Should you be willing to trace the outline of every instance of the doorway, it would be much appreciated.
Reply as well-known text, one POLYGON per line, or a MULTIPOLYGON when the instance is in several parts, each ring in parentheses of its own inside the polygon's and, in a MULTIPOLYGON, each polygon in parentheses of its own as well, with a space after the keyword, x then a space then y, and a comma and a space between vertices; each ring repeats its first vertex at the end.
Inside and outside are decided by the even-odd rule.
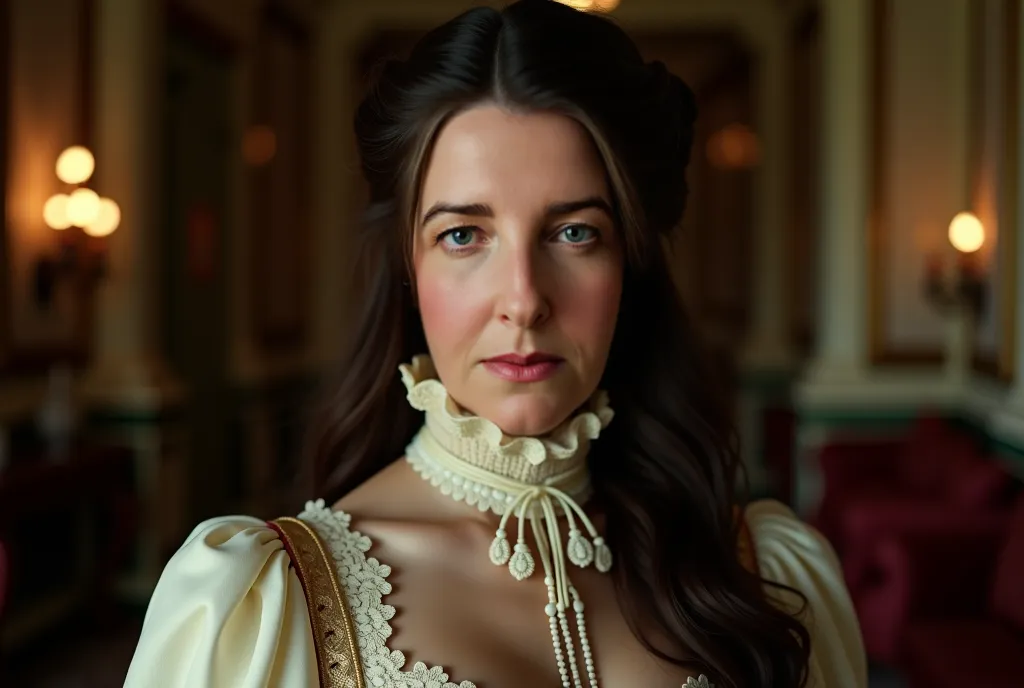
POLYGON ((228 185, 232 152, 231 137, 232 50, 216 39, 195 19, 176 11, 171 13, 166 44, 163 126, 163 207, 161 232, 162 300, 162 345, 168 361, 186 385, 188 396, 182 420, 188 437, 186 520, 193 523, 217 512, 228 478, 228 428, 231 402, 228 375, 228 267, 225 224, 229 207, 228 185))

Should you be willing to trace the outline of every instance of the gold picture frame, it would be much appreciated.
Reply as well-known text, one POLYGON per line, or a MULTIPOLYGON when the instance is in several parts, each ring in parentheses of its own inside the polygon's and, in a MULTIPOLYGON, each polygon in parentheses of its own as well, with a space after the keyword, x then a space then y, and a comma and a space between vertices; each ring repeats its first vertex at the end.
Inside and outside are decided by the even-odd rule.
POLYGON ((995 350, 986 350, 976 335, 972 343, 972 368, 979 374, 1009 383, 1015 375, 1017 264, 1019 178, 1019 80, 1020 76, 1019 53, 1021 0, 977 0, 971 4, 970 25, 970 56, 969 79, 971 85, 969 127, 968 183, 972 210, 977 214, 990 201, 997 212, 997 248, 989 253, 991 270, 986 275, 990 295, 995 296, 996 312, 992 313, 995 329, 995 350), (995 184, 988 189, 983 182, 986 176, 983 140, 993 106, 999 109, 997 130, 1003 134, 997 149, 999 175, 992 175, 995 184), (991 31, 1000 31, 998 65, 991 65, 985 48, 991 31), (993 95, 987 91, 986 71, 994 68, 998 70, 999 91, 993 95), (999 21, 991 22, 987 13, 991 3, 1001 3, 999 21), (991 194, 994 198, 986 199, 984 194, 991 194))

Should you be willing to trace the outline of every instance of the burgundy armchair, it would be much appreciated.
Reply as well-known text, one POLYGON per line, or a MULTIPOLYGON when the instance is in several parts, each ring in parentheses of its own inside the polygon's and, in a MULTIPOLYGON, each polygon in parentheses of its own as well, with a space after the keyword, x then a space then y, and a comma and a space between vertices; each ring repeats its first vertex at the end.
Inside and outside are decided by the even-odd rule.
POLYGON ((964 512, 984 512, 1008 513, 1014 481, 999 463, 982 454, 974 440, 937 417, 922 417, 915 424, 905 439, 835 443, 824 446, 820 456, 825 491, 817 517, 817 527, 831 540, 842 560, 848 585, 855 588, 871 558, 873 546, 882 536, 906 531, 938 531, 964 512))
POLYGON ((869 614, 890 616, 885 626, 892 629, 898 662, 912 688, 938 688, 976 685, 988 688, 1019 688, 1024 682, 1024 498, 1003 522, 985 519, 962 522, 958 529, 932 532, 905 533, 878 543, 875 574, 889 582, 875 591, 886 590, 886 598, 867 596, 869 614))
POLYGON ((973 439, 938 417, 921 417, 906 437, 901 439, 833 443, 825 446, 820 455, 825 490, 815 524, 830 539, 839 554, 846 582, 858 612, 869 658, 882 662, 894 661, 896 633, 887 614, 876 615, 874 606, 895 594, 885 589, 887 578, 878 578, 878 543, 892 536, 954 532, 977 525, 1005 522, 1010 512, 1015 482, 999 463, 981 453, 973 439))
POLYGON ((868 656, 889 665, 899 665, 904 641, 912 619, 929 617, 934 614, 955 616, 975 613, 984 607, 984 579, 998 541, 1005 535, 1009 514, 988 512, 968 512, 937 530, 904 531, 884 538, 876 543, 869 562, 864 567, 853 599, 868 656), (934 582, 930 583, 923 562, 934 562, 947 559, 934 582), (948 589, 960 589, 960 594, 947 599, 948 589))

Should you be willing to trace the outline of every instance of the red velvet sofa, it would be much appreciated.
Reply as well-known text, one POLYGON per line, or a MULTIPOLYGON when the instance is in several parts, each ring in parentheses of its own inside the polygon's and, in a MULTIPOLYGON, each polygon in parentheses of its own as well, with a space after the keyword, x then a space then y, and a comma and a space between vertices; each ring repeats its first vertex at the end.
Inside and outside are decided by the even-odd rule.
POLYGON ((999 523, 990 519, 964 520, 956 530, 908 533, 888 538, 878 544, 874 573, 887 584, 874 588, 886 594, 873 600, 876 613, 887 613, 898 646, 897 663, 913 688, 955 688, 978 685, 987 688, 1019 688, 1024 685, 1024 498, 1013 512, 999 523))
POLYGON ((971 437, 936 417, 921 417, 905 438, 894 440, 852 441, 825 445, 819 457, 824 480, 824 493, 816 520, 817 527, 830 539, 841 559, 848 588, 858 612, 869 658, 882 662, 894 662, 897 649, 896 636, 889 614, 876 614, 877 600, 886 598, 885 581, 877 576, 877 544, 886 538, 903 534, 956 532, 961 522, 1003 523, 1010 512, 1015 482, 999 463, 984 455, 971 437))

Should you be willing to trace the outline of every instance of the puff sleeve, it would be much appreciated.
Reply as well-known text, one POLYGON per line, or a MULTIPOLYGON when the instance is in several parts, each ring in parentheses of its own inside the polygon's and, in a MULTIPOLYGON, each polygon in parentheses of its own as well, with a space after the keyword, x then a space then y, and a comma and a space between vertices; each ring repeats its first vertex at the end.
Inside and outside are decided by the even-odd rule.
POLYGON ((146 613, 141 636, 126 678, 125 688, 272 688, 282 686, 315 686, 319 684, 316 654, 303 590, 279 535, 261 520, 243 516, 216 518, 200 524, 168 563, 159 580, 146 613))
MULTIPOLYGON (((810 633, 811 647, 808 688, 865 688, 867 684, 867 664, 861 633, 852 602, 845 585, 840 564, 833 549, 826 539, 812 527, 799 520, 789 508, 774 500, 761 500, 746 506, 745 518, 754 546, 762 578, 799 590, 807 599, 807 611, 800 617, 810 633)), ((801 603, 791 594, 767 585, 766 592, 785 609, 792 609, 801 603)))

